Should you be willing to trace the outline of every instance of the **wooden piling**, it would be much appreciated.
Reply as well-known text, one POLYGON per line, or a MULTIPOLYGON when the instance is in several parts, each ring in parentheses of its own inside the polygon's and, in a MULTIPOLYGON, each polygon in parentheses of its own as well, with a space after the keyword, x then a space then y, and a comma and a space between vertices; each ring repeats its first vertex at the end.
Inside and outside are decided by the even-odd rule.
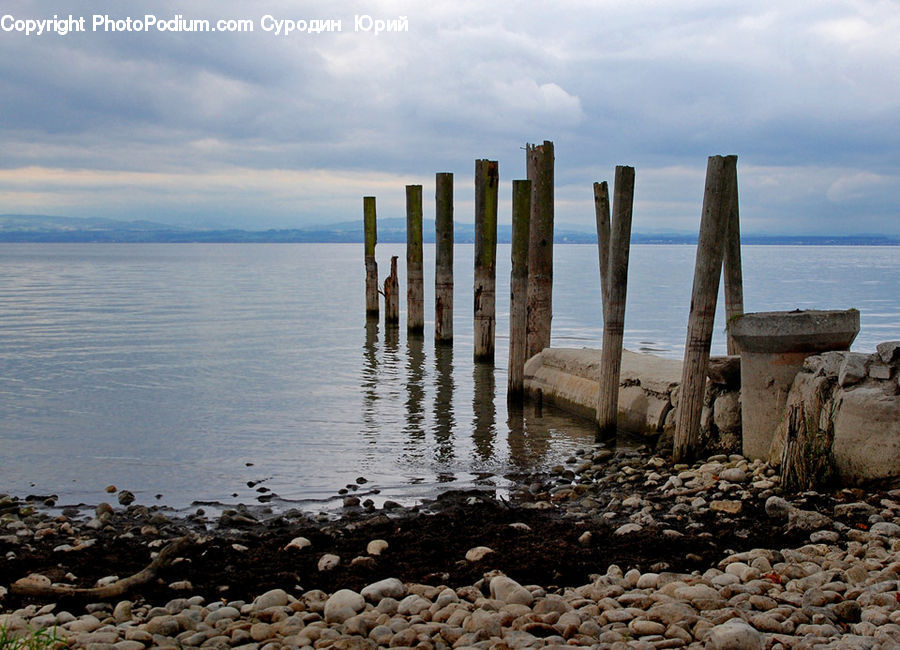
POLYGON ((385 279, 384 284, 385 310, 385 325, 399 324, 399 282, 397 270, 397 264, 398 256, 391 256, 391 271, 389 276, 385 279))
MULTIPOLYGON (((742 269, 741 260, 741 251, 737 173, 736 163, 734 169, 731 208, 729 212, 727 233, 724 254, 723 272, 724 280, 725 312, 726 323, 730 322, 732 318, 743 314, 742 269)), ((727 337, 727 355, 739 355, 739 348, 729 330, 727 337)))
POLYGON ((453 222, 453 173, 436 173, 436 211, 435 215, 436 237, 435 300, 435 341, 440 342, 448 342, 453 340, 453 247, 454 243, 453 222))
POLYGON ((376 198, 368 195, 364 200, 364 228, 365 250, 364 256, 366 273, 366 314, 368 318, 378 318, 379 312, 379 295, 377 264, 375 257, 376 237, 376 198))
POLYGON ((599 436, 608 437, 616 435, 617 412, 626 302, 628 261, 629 260, 635 172, 633 167, 616 166, 611 231, 609 237, 608 269, 605 291, 604 317, 598 397, 596 412, 599 436))
POLYGON ((608 313, 608 289, 609 283, 608 278, 610 243, 610 207, 607 181, 593 183, 598 244, 602 305, 602 313, 604 320, 608 313))
POLYGON ((512 231, 509 324, 510 325, 507 400, 511 401, 521 401, 524 391, 524 367, 526 359, 526 336, 529 232, 531 192, 531 180, 514 180, 512 188, 512 231))
POLYGON ((421 334, 424 330, 424 284, 423 261, 423 224, 422 185, 406 185, 407 233, 406 259, 407 265, 407 328, 409 334, 421 334))
POLYGON ((527 322, 527 357, 529 358, 550 346, 552 311, 554 202, 554 149, 552 141, 546 141, 541 145, 526 145, 527 176, 532 183, 529 254, 528 259, 529 268, 527 322))
POLYGON ((693 460, 697 451, 707 369, 726 237, 732 205, 733 183, 735 176, 736 156, 711 156, 708 162, 701 221, 698 241, 692 294, 674 441, 674 462, 688 462, 693 460))
POLYGON ((478 159, 475 165, 475 231, 474 254, 474 361, 493 362, 495 350, 496 295, 496 268, 498 189, 499 182, 498 161, 478 159))

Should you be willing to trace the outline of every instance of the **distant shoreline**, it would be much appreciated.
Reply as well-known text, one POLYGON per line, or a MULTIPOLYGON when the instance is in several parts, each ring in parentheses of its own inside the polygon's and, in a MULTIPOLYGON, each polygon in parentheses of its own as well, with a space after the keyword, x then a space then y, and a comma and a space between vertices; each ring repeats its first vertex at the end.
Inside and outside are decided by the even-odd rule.
MULTIPOLYGON (((179 231, 87 230, 26 230, 0 231, 0 243, 212 243, 334 243, 363 244, 362 234, 344 231, 292 230, 259 231, 229 230, 179 231)), ((827 246, 900 246, 900 238, 864 236, 795 236, 743 235, 742 245, 827 246)), ((696 245, 696 235, 653 235, 637 233, 631 237, 631 244, 670 245, 696 245)), ((555 233, 554 244, 596 244, 596 236, 590 233, 566 231, 555 233)), ((405 232, 378 232, 378 243, 406 243, 405 232)), ((474 234, 469 227, 456 231, 455 244, 470 244, 474 242, 474 234)), ((508 233, 502 230, 498 234, 498 243, 510 244, 508 233)), ((434 243, 433 233, 425 233, 424 243, 434 243)))

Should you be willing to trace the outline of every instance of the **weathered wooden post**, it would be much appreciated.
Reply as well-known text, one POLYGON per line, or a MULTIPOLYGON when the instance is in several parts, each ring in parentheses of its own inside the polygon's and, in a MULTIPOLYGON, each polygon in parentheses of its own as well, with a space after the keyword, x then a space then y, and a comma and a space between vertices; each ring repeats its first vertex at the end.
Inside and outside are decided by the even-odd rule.
MULTIPOLYGON (((736 163, 734 167, 733 188, 731 206, 728 219, 728 224, 724 255, 723 273, 724 277, 725 313, 726 323, 730 323, 734 317, 743 315, 742 269, 741 262, 741 247, 740 234, 737 171, 736 163)), ((739 347, 729 329, 727 336, 727 355, 739 355, 739 347)))
POLYGON ((379 314, 379 298, 377 264, 375 257, 376 237, 376 198, 368 195, 364 200, 364 227, 365 249, 364 255, 366 274, 366 311, 367 317, 377 319, 379 314))
POLYGON ((597 408, 598 435, 605 437, 616 435, 617 413, 627 287, 627 278, 633 205, 634 183, 634 167, 616 166, 606 290, 606 301, 604 305, 604 322, 597 408))
POLYGON ((514 180, 512 188, 512 231, 509 323, 510 327, 507 400, 521 401, 524 393, 524 367, 526 359, 526 339, 529 235, 531 191, 531 180, 514 180))
POLYGON ((436 173, 436 212, 435 216, 436 236, 435 301, 435 341, 440 342, 448 342, 453 340, 453 247, 454 243, 453 222, 453 173, 436 173))
POLYGON ((603 318, 607 318, 608 310, 608 290, 609 282, 608 278, 610 245, 610 208, 607 181, 593 183, 595 206, 596 223, 598 242, 602 305, 603 318))
POLYGON ((397 256, 391 256, 391 271, 389 276, 385 279, 384 284, 385 310, 385 324, 387 325, 399 323, 399 282, 397 270, 397 256))
POLYGON ((554 213, 554 149, 552 141, 544 141, 543 145, 526 145, 527 178, 532 181, 532 191, 529 252, 528 257, 529 271, 527 321, 527 358, 550 346, 552 311, 553 247, 554 213))
POLYGON ((496 293, 496 259, 497 237, 498 189, 499 182, 498 161, 478 159, 475 166, 475 231, 474 254, 474 357, 475 361, 493 362, 495 349, 496 293))
POLYGON ((708 162, 701 221, 697 249, 692 294, 674 441, 674 462, 692 461, 697 451, 700 423, 719 284, 724 254, 724 246, 732 203, 732 193, 735 176, 736 156, 710 156, 708 162))
POLYGON ((406 250, 407 272, 407 328, 409 334, 421 334, 424 330, 424 279, 423 266, 422 185, 406 185, 407 227, 407 246, 406 250))

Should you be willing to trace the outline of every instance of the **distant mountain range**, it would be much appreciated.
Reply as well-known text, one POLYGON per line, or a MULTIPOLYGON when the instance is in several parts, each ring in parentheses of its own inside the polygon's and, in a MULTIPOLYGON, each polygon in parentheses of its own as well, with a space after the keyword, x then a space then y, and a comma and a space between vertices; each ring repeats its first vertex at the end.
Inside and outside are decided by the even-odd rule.
MULTIPOLYGON (((362 220, 292 229, 247 230, 235 229, 196 229, 144 221, 122 221, 99 218, 78 218, 38 215, 0 215, 0 242, 106 243, 361 243, 363 239, 362 220)), ((796 245, 900 245, 900 238, 876 235, 832 236, 744 235, 741 240, 743 244, 796 245)), ((681 233, 633 233, 631 240, 633 244, 696 244, 697 235, 681 233)), ((554 234, 554 243, 596 244, 596 234, 577 226, 557 223, 554 234)), ((380 243, 401 243, 406 241, 406 221, 402 217, 379 220, 377 237, 380 243)), ((474 224, 455 222, 454 242, 464 244, 474 242, 474 224)), ((427 244, 435 241, 434 221, 426 221, 423 225, 423 238, 427 244)), ((498 229, 498 242, 510 243, 511 226, 501 224, 498 229)))

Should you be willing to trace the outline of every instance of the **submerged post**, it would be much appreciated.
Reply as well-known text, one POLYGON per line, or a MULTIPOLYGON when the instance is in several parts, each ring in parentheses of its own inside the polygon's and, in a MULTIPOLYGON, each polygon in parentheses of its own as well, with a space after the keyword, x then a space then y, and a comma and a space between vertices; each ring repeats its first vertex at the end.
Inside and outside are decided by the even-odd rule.
MULTIPOLYGON (((723 274, 724 278, 725 310, 726 324, 731 323, 734 318, 743 314, 742 268, 741 263, 741 251, 737 171, 735 162, 733 173, 733 188, 731 206, 729 213, 724 256, 723 274)), ((736 355, 740 353, 739 348, 730 329, 727 331, 727 355, 736 355)))
POLYGON ((499 174, 497 161, 478 159, 475 168, 475 231, 474 254, 474 360, 493 362, 495 349, 496 294, 496 262, 498 195, 499 174))
POLYGON ((552 312, 553 246, 554 199, 554 149, 552 141, 544 141, 543 145, 526 145, 527 177, 532 183, 529 254, 528 258, 529 272, 527 318, 527 358, 531 357, 550 345, 552 312))
POLYGON ((530 218, 531 182, 527 180, 514 180, 512 191, 512 230, 509 322, 510 326, 507 401, 522 399, 524 388, 524 367, 526 359, 526 332, 529 228, 530 218))
POLYGON ((601 284, 602 310, 603 319, 606 319, 608 312, 608 290, 609 282, 608 278, 610 245, 610 208, 607 181, 593 183, 597 234, 599 254, 599 260, 601 284))
POLYGON ((435 215, 436 237, 435 300, 435 342, 451 342, 453 338, 453 248, 454 241, 453 224, 453 173, 436 173, 436 211, 435 215))
POLYGON ((399 323, 399 283, 397 269, 398 256, 391 256, 391 268, 390 275, 385 279, 384 284, 385 310, 385 324, 387 325, 399 323))
POLYGON ((407 227, 407 246, 406 250, 407 272, 407 328, 409 333, 420 334, 424 332, 424 279, 423 266, 422 185, 406 185, 407 227))
POLYGON ((712 334, 727 231, 732 203, 732 194, 736 156, 710 156, 708 163, 700 229, 697 247, 694 279, 686 341, 674 444, 674 462, 692 461, 697 449, 712 334))
POLYGON ((627 287, 627 278, 633 205, 634 183, 635 172, 632 166, 616 166, 613 209, 608 258, 608 266, 604 308, 604 326, 602 342, 598 398, 596 413, 600 436, 606 437, 616 435, 617 413, 627 287))
POLYGON ((368 318, 378 318, 379 311, 378 282, 377 263, 375 258, 376 236, 376 198, 368 195, 364 200, 364 232, 365 250, 364 255, 366 274, 366 314, 368 318))

